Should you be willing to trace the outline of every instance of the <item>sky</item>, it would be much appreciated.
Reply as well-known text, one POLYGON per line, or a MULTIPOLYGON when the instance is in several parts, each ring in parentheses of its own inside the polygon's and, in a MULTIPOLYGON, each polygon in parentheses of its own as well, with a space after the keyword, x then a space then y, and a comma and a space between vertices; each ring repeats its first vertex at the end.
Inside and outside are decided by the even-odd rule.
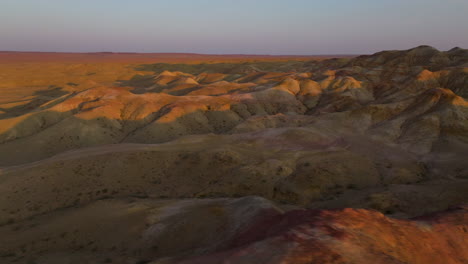
POLYGON ((265 54, 280 55, 366 54, 389 49, 406 49, 421 45, 430 45, 442 50, 447 50, 456 46, 468 49, 468 0, 257 0, 0 0, 0 50, 21 51, 86 52, 182 52, 212 54, 265 54))

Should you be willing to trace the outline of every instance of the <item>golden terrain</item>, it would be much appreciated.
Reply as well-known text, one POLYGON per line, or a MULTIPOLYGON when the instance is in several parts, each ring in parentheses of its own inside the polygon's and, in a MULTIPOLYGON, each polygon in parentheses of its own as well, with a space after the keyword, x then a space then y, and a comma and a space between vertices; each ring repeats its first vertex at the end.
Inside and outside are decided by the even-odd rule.
POLYGON ((385 51, 370 56, 330 58, 246 56, 207 56, 184 54, 155 55, 95 54, 52 54, 0 53, 0 144, 0 263, 62 263, 446 263, 468 263, 468 239, 468 187, 468 50, 457 48, 443 53, 427 45, 404 51, 385 51))

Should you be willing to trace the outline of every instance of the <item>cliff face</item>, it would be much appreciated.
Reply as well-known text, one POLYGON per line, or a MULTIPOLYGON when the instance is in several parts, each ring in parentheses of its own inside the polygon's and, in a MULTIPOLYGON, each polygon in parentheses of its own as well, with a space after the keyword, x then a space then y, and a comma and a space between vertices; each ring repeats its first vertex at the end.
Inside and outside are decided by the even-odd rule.
POLYGON ((116 263, 159 260, 154 263, 221 263, 224 259, 233 263, 348 263, 422 263, 463 263, 467 258, 466 207, 423 219, 404 220, 467 203, 468 191, 468 50, 457 48, 444 52, 426 46, 404 51, 385 51, 373 55, 329 60, 195 64, 149 64, 136 67, 139 74, 130 77, 128 69, 105 73, 94 66, 68 65, 65 77, 57 81, 65 84, 38 91, 22 100, 0 102, 0 233, 10 241, 8 245, 0 246, 0 256, 5 256, 5 261, 66 261, 98 261, 97 256, 106 256, 116 263), (153 232, 150 240, 141 240, 147 232, 153 232), (381 211, 343 209, 349 207, 381 211), (103 222, 114 224, 97 228, 103 222), (259 196, 264 198, 233 198, 259 196), (71 231, 66 223, 75 226, 71 231))

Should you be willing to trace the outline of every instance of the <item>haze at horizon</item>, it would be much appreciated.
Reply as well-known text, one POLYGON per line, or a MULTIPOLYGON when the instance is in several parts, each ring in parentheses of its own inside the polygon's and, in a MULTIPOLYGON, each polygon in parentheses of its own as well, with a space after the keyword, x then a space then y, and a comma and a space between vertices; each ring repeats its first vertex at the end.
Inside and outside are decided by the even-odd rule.
POLYGON ((458 0, 441 1, 435 0, 385 0, 381 1, 361 0, 354 1, 346 0, 319 1, 315 0, 260 0, 256 1, 240 0, 198 1, 182 0, 162 1, 140 0, 135 1, 113 0, 89 1, 45 0, 41 1, 27 0, 3 0, 0 4, 0 50, 19 51, 90 52, 110 51, 115 52, 182 52, 216 54, 268 54, 279 55, 365 54, 387 49, 405 49, 420 45, 430 45, 445 51, 456 46, 468 48, 468 33, 466 29, 468 22, 468 1, 458 0))

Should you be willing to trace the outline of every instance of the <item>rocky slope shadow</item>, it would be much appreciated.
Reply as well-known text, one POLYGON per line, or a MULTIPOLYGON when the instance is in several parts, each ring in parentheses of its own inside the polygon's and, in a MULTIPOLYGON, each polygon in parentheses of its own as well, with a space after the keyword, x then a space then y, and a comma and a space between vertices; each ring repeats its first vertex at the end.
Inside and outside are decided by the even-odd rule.
POLYGON ((284 211, 269 201, 258 197, 245 197, 236 199, 155 200, 133 198, 100 200, 81 207, 67 209, 43 215, 8 226, 0 227, 3 242, 0 246, 3 263, 35 263, 40 264, 71 263, 150 263, 154 264, 185 263, 387 263, 467 263, 468 211, 466 207, 458 207, 442 213, 408 220, 395 220, 374 211, 350 209, 328 211, 320 210, 298 210, 284 211))

